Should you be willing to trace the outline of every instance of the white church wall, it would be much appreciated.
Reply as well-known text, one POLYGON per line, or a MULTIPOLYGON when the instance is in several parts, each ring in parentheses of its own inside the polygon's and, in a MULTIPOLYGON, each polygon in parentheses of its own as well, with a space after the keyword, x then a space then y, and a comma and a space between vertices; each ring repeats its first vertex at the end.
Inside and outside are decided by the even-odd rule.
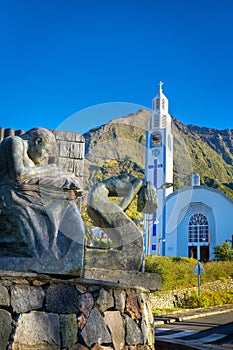
POLYGON ((194 214, 199 212, 206 216, 209 225, 210 241, 210 259, 214 259, 213 252, 214 247, 227 239, 232 239, 233 229, 233 224, 231 219, 233 215, 233 201, 221 192, 205 186, 199 186, 197 187, 187 187, 177 191, 172 194, 167 198, 166 209, 167 224, 166 227, 166 241, 165 256, 188 256, 188 224, 191 216, 194 214))
POLYGON ((165 250, 165 256, 169 257, 172 256, 177 256, 177 230, 175 229, 166 235, 165 250))
POLYGON ((232 219, 233 215, 233 201, 221 192, 207 187, 202 186, 195 188, 198 190, 194 191, 193 197, 195 201, 196 198, 202 198, 202 202, 211 207, 212 208, 215 221, 216 236, 215 245, 219 244, 227 239, 231 239, 233 232, 233 223, 232 219))

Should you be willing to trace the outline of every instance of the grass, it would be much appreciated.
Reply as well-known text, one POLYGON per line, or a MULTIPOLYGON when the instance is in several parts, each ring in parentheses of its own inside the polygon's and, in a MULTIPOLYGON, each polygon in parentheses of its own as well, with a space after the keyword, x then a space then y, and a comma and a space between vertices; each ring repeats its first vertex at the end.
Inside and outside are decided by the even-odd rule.
POLYGON ((171 308, 169 309, 156 309, 152 310, 152 314, 155 316, 161 316, 173 313, 174 312, 184 311, 183 310, 182 308, 171 308))
MULTIPOLYGON (((173 290, 179 288, 185 288, 195 286, 197 286, 197 275, 194 275, 193 272, 194 268, 197 263, 197 260, 188 258, 173 257, 169 257, 147 256, 145 262, 145 271, 147 272, 160 273, 162 280, 162 290, 173 290)), ((201 283, 205 283, 214 281, 219 280, 224 281, 229 278, 233 278, 233 263, 226 261, 210 261, 206 263, 202 263, 205 271, 205 275, 201 275, 201 283)))
MULTIPOLYGON (((172 290, 192 287, 196 287, 198 283, 197 280, 197 275, 192 274, 197 261, 197 260, 188 258, 170 257, 146 256, 145 267, 146 272, 160 273, 162 280, 162 291, 168 291, 172 290)), ((177 310, 197 308, 207 308, 213 306, 221 306, 227 304, 233 304, 233 291, 209 291, 202 291, 200 296, 198 296, 197 292, 186 292, 185 296, 181 303, 180 308, 160 309, 154 310, 153 313, 159 315, 166 315, 167 312, 171 312, 177 310)), ((206 283, 219 280, 223 282, 230 278, 233 278, 233 265, 232 261, 210 261, 206 263, 202 263, 206 274, 201 275, 201 282, 202 286, 206 283)), ((159 292, 155 292, 155 294, 159 294, 159 292)))

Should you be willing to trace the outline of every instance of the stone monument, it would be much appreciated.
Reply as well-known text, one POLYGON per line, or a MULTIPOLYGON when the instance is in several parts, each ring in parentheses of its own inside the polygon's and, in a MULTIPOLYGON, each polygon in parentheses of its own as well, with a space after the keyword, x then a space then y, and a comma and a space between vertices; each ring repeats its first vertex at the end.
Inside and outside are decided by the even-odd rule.
POLYGON ((162 280, 159 275, 140 272, 143 253, 143 237, 136 225, 128 218, 124 212, 134 197, 138 195, 138 210, 151 213, 157 208, 157 200, 156 191, 150 183, 145 183, 126 174, 110 178, 93 186, 88 197, 88 211, 95 223, 106 231, 115 246, 111 250, 84 249, 84 227, 77 204, 82 192, 82 180, 81 176, 83 169, 83 139, 75 133, 52 132, 42 128, 35 128, 25 132, 14 133, 11 128, 0 144, 0 350, 154 350, 154 328, 149 296, 149 291, 160 289, 162 280), (124 197, 119 205, 112 203, 109 199, 110 195, 124 197), (58 142, 58 159, 55 164, 56 145, 58 142))
POLYGON ((87 202, 88 213, 96 225, 104 230, 110 238, 114 245, 115 249, 109 250, 87 249, 85 256, 85 268, 93 266, 97 268, 128 270, 134 270, 139 271, 141 268, 144 248, 143 235, 136 225, 125 213, 126 210, 134 198, 138 195, 138 210, 151 214, 155 212, 157 208, 157 197, 156 190, 150 182, 144 183, 141 179, 135 178, 126 174, 122 174, 119 176, 114 176, 107 179, 94 185, 90 191, 87 202), (110 200, 109 197, 121 197, 123 198, 118 205, 110 200))
POLYGON ((75 199, 81 194, 81 185, 78 178, 70 172, 59 168, 56 164, 50 162, 56 153, 56 139, 51 131, 41 128, 34 128, 19 136, 9 136, 0 143, 0 268, 15 271, 29 271, 59 273, 69 273, 81 274, 83 255, 84 227, 75 199))

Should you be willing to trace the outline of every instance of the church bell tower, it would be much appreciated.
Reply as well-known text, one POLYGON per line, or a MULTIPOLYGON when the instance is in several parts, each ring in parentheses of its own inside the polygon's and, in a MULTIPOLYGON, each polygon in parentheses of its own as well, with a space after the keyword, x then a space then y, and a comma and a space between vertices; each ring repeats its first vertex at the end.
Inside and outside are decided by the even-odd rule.
POLYGON ((145 250, 145 254, 149 255, 153 254, 164 255, 165 251, 165 246, 164 246, 166 238, 165 235, 166 218, 165 207, 166 196, 173 192, 172 184, 173 182, 173 137, 171 133, 171 117, 168 112, 168 100, 162 90, 163 82, 160 82, 158 92, 152 101, 152 110, 147 132, 146 151, 146 163, 145 170, 146 180, 152 182, 157 190, 158 200, 158 211, 152 215, 146 214, 144 220, 145 250))

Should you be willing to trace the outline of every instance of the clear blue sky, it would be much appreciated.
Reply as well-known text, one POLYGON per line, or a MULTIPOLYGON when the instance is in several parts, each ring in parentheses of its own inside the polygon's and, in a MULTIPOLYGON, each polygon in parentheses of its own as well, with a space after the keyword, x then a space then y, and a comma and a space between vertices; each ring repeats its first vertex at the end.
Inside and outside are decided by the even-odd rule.
MULTIPOLYGON (((170 113, 184 123, 221 129, 232 128, 233 110, 233 25, 233 0, 198 0, 194 1, 182 0, 50 0, 0 0, 0 126, 26 130, 34 126, 41 126, 54 129, 68 117, 81 110, 97 104, 113 102, 124 102, 141 105, 150 108, 152 99, 157 91, 157 84, 161 79, 164 83, 164 91, 170 102, 170 113)), ((100 111, 99 115, 90 115, 80 119, 78 129, 82 132, 106 122, 113 117, 100 111)))

